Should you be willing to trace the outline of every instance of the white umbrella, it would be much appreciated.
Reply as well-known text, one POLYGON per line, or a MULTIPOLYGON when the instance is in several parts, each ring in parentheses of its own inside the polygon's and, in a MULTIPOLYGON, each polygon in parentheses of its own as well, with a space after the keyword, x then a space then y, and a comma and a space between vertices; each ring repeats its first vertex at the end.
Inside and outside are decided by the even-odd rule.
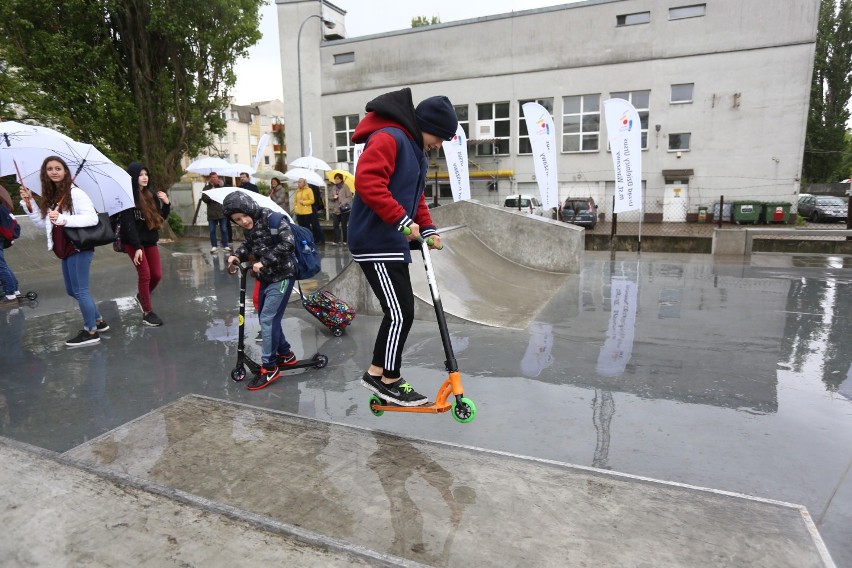
POLYGON ((326 184, 321 176, 312 170, 301 168, 288 169, 288 170, 285 174, 285 178, 289 180, 296 181, 301 178, 304 178, 308 183, 322 187, 326 184))
POLYGON ((203 191, 202 193, 207 194, 210 198, 219 203, 223 203, 226 197, 233 192, 240 192, 250 196, 259 206, 267 208, 277 212, 282 213, 292 221, 288 213, 279 205, 267 196, 248 190, 242 188, 226 187, 220 187, 203 191))
POLYGON ((229 177, 237 177, 243 172, 249 173, 250 176, 254 173, 255 169, 249 165, 242 163, 229 163, 227 166, 220 170, 216 170, 221 177, 223 175, 229 177))
POLYGON ((285 179, 285 173, 272 169, 264 169, 256 171, 253 175, 256 178, 266 180, 270 180, 274 178, 285 179))
POLYGON ((134 206, 130 175, 122 168, 114 163, 92 145, 75 141, 67 136, 48 128, 38 127, 31 130, 23 129, 12 131, 7 123, 1 123, 4 129, 0 134, 0 175, 16 174, 21 184, 39 195, 41 191, 41 167, 45 159, 51 156, 58 156, 66 162, 75 184, 85 191, 92 201, 97 211, 113 214, 134 206))
POLYGON ((216 157, 205 157, 194 161, 187 167, 187 171, 206 176, 210 175, 212 172, 221 173, 222 170, 230 167, 230 164, 224 159, 216 157))
POLYGON ((322 170, 327 171, 332 169, 330 165, 318 158, 309 155, 303 157, 297 158, 290 163, 290 165, 299 168, 304 168, 312 170, 322 170))

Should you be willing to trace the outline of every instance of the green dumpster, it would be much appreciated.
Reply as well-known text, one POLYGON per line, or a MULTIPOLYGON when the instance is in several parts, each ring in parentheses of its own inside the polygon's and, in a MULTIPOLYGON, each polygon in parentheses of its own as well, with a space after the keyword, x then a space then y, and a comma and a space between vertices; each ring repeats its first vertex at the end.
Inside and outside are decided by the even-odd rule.
POLYGON ((762 203, 758 201, 747 201, 734 201, 732 204, 732 219, 737 224, 747 223, 750 224, 756 224, 760 218, 762 210, 762 203))
POLYGON ((762 221, 767 224, 778 223, 786 223, 789 218, 790 211, 792 203, 786 202, 768 202, 763 205, 761 220, 762 221))

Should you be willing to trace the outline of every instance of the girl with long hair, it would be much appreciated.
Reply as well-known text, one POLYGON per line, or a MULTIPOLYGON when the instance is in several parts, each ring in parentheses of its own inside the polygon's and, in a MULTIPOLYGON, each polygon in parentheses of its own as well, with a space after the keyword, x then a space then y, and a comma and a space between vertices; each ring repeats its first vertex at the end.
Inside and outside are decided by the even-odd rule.
POLYGON ((150 187, 149 168, 138 162, 132 162, 126 170, 130 173, 135 206, 120 213, 120 237, 125 251, 131 259, 137 271, 138 277, 138 291, 136 298, 142 311, 142 324, 154 327, 162 326, 163 321, 153 312, 151 294, 162 279, 162 267, 158 248, 159 232, 170 212, 170 202, 166 192, 160 191, 155 193, 150 187))
POLYGON ((25 204, 34 196, 24 185, 20 187, 21 205, 36 226, 44 228, 47 239, 47 246, 61 261, 63 277, 67 294, 76 300, 82 313, 84 326, 78 334, 64 343, 70 348, 100 343, 100 333, 109 330, 109 326, 103 319, 89 291, 90 269, 94 254, 94 249, 78 250, 64 232, 65 227, 71 228, 95 226, 99 221, 93 204, 85 192, 74 184, 66 162, 58 156, 48 156, 41 165, 41 197, 37 200, 38 208, 29 211, 25 204))

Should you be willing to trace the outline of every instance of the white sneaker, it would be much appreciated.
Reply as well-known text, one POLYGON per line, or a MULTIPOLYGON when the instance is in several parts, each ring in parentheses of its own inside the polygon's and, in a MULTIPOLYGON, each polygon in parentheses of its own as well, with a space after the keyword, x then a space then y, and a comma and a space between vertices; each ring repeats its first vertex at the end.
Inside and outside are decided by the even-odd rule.
POLYGON ((214 253, 218 251, 217 246, 216 248, 215 246, 210 249, 210 253, 214 253))
POLYGON ((223 248, 223 251, 228 252, 232 252, 232 247, 228 246, 227 246, 223 248))

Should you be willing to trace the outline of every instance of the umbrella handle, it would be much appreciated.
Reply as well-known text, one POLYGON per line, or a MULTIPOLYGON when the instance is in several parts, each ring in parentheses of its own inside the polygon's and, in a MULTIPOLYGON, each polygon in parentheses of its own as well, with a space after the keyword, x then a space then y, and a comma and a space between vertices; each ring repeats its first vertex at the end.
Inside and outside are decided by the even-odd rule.
MULTIPOLYGON (((32 208, 31 198, 28 196, 24 198, 26 207, 29 213, 33 212, 33 206, 32 208)), ((13 158, 13 163, 17 173, 19 180, 19 185, 23 185, 23 179, 17 164, 13 158)))

